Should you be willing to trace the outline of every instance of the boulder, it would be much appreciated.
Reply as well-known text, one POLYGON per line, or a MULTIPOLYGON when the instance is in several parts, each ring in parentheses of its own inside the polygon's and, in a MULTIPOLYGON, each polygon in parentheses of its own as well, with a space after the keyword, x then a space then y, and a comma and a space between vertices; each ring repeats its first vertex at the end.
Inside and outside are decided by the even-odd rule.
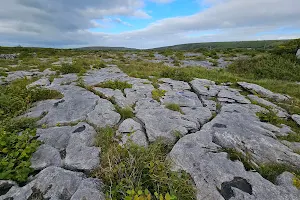
POLYGON ((39 87, 44 86, 42 87, 49 86, 50 84, 50 82, 48 78, 42 78, 28 85, 27 88, 35 87, 39 87))
POLYGON ((296 55, 297 59, 300 59, 300 49, 298 49, 296 55))

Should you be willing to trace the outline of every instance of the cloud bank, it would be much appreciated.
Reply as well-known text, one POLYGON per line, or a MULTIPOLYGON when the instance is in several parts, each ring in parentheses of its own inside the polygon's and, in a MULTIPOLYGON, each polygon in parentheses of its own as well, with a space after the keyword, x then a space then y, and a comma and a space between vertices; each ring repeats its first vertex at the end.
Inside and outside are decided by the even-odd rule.
MULTIPOLYGON (((0 13, 0 45, 4 46, 7 45, 12 46, 16 45, 33 46, 67 47, 88 46, 122 46, 140 48, 149 48, 182 43, 214 41, 226 41, 272 39, 283 39, 300 37, 300 0, 205 0, 199 1, 199 4, 207 5, 206 9, 192 15, 167 18, 152 22, 144 28, 135 30, 117 33, 105 33, 101 31, 103 27, 102 21, 108 19, 114 23, 134 28, 134 25, 122 20, 120 17, 127 17, 136 20, 144 20, 151 19, 150 15, 146 10, 145 6, 147 2, 142 0, 84 0, 86 1, 76 0, 0 0, 1 4, 0 13), (100 31, 92 31, 94 28, 100 28, 100 31)), ((169 0, 147 0, 154 2, 164 4, 173 2, 169 0)))

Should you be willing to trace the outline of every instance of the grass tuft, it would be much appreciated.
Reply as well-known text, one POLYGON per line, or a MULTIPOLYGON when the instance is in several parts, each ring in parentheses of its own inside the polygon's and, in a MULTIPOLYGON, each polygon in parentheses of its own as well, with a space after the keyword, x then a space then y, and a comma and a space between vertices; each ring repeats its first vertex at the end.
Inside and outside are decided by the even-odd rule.
POLYGON ((174 103, 169 103, 164 106, 167 108, 167 109, 179 112, 182 114, 184 114, 179 105, 174 103))
POLYGON ((166 91, 165 90, 155 89, 152 91, 152 98, 157 101, 159 102, 161 97, 163 97, 165 95, 166 91))
POLYGON ((97 87, 108 88, 112 89, 116 90, 114 89, 118 89, 121 90, 124 94, 124 90, 127 88, 132 88, 132 84, 129 84, 129 83, 116 80, 117 81, 109 81, 101 83, 100 83, 94 86, 97 87))

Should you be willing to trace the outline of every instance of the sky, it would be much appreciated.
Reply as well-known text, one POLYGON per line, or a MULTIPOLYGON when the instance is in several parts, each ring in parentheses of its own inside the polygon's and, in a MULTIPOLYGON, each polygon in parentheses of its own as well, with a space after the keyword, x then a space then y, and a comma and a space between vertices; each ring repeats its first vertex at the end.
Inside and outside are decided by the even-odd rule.
POLYGON ((68 48, 88 46, 103 46, 141 48, 142 49, 188 43, 227 41, 262 40, 300 38, 300 0, 171 0, 44 0, 0 0, 0 46, 30 46, 64 48, 68 48))

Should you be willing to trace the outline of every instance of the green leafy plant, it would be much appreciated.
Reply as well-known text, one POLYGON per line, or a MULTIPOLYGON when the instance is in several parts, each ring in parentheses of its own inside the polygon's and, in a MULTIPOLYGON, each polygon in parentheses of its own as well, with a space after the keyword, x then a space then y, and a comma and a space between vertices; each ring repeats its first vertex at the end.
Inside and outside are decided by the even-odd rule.
POLYGON ((165 95, 166 91, 165 90, 155 89, 153 90, 152 91, 152 98, 157 101, 159 102, 161 97, 163 97, 165 95))
POLYGON ((35 152, 37 148, 40 144, 40 142, 34 139, 36 132, 35 130, 29 129, 26 130, 20 134, 13 133, 4 131, 2 128, 0 131, 0 179, 6 179, 13 180, 19 182, 25 182, 29 174, 34 171, 30 167, 31 163, 30 162, 31 155, 35 152))

